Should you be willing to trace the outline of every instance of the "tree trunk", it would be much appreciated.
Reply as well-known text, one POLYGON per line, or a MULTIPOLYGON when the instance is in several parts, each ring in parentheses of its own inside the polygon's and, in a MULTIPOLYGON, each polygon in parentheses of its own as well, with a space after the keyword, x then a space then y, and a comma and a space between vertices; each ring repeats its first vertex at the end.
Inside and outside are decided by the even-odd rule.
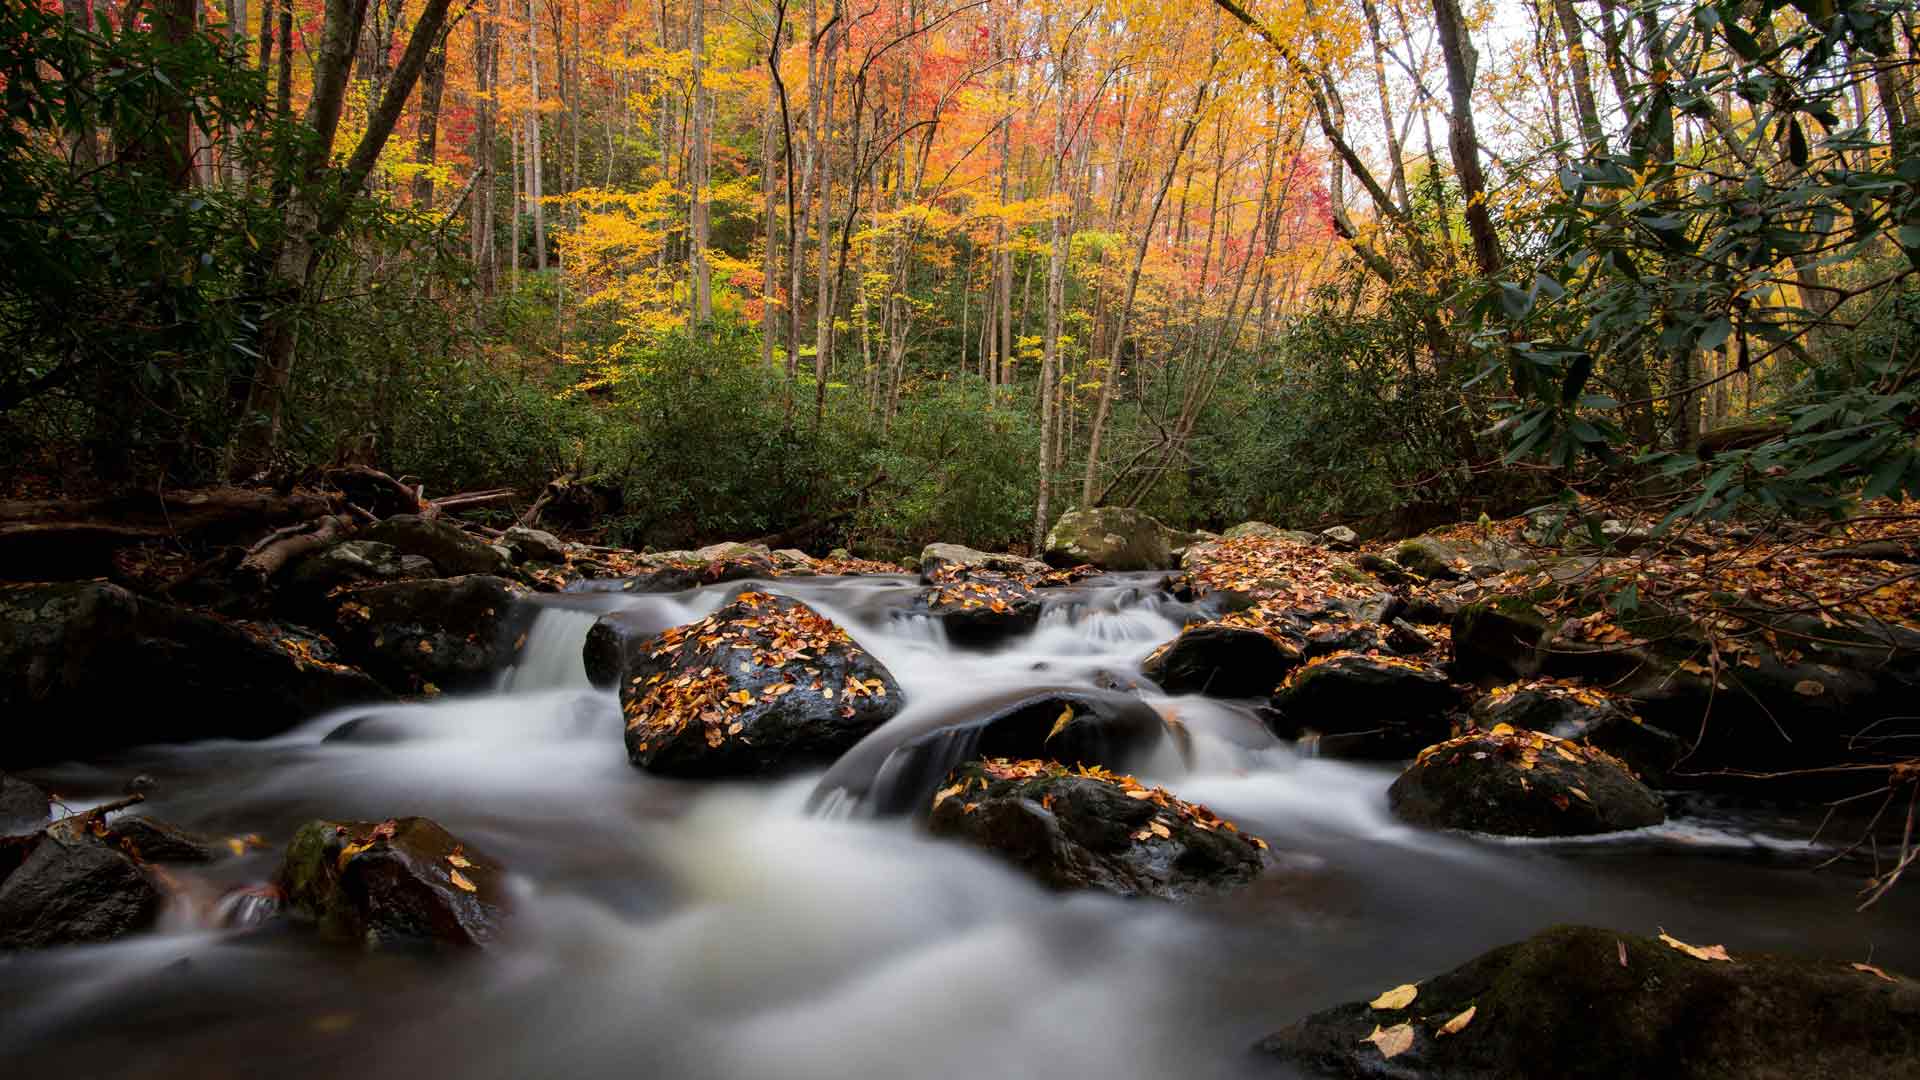
POLYGON ((1449 146, 1465 202, 1464 213, 1479 273, 1492 276, 1502 268, 1503 260, 1487 204, 1486 184, 1479 157, 1479 145, 1473 117, 1471 95, 1477 61, 1457 0, 1434 0, 1437 33, 1442 47, 1452 107, 1449 112, 1449 146))
POLYGON ((428 168, 416 177, 413 186, 414 206, 424 209, 432 209, 435 186, 431 171, 437 160, 437 140, 440 111, 445 83, 446 63, 446 44, 442 40, 429 54, 422 75, 419 107, 416 121, 415 162, 428 168))
POLYGON ((542 135, 540 114, 539 49, 537 41, 537 18, 533 0, 528 0, 528 16, 529 80, 532 105, 528 118, 527 159, 527 195, 532 221, 535 270, 547 270, 547 256, 543 195, 543 158, 541 140, 542 135))

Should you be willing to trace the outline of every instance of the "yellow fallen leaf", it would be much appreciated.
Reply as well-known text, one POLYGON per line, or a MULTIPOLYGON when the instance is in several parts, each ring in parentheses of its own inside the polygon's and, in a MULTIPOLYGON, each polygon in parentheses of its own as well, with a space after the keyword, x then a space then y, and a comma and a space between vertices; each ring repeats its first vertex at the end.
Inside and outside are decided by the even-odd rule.
POLYGON ((1404 1008, 1417 997, 1417 984, 1403 984, 1383 993, 1369 1003, 1372 1008, 1382 1010, 1404 1008))
POLYGON ((1402 1023, 1386 1029, 1376 1028, 1364 1041, 1373 1043, 1380 1051, 1383 1057, 1389 1059, 1407 1051, 1413 1045, 1414 1033, 1411 1024, 1402 1023))
POLYGON ((467 878, 457 870, 450 871, 450 879, 455 886, 467 892, 473 892, 477 891, 476 886, 467 878))
POLYGON ((1071 705, 1067 705, 1052 726, 1048 735, 1044 741, 1049 741, 1060 733, 1072 720, 1074 715, 1071 705))
POLYGON ((948 798, 961 793, 965 787, 964 782, 939 790, 936 794, 932 806, 937 808, 948 798))
POLYGON ((1162 838, 1170 838, 1171 834, 1167 826, 1157 820, 1149 821, 1148 827, 1153 834, 1162 838))
POLYGON ((1494 736, 1510 736, 1515 734, 1515 729, 1509 724, 1502 722, 1495 725, 1491 730, 1490 734, 1494 736))
POLYGON ((350 860, 359 854, 371 848, 374 844, 374 840, 370 839, 362 843, 350 843, 343 848, 336 861, 336 869, 343 871, 350 860))
POLYGON ((1661 941, 1671 947, 1697 959, 1707 961, 1732 961, 1732 957, 1728 955, 1723 945, 1700 947, 1690 945, 1670 936, 1662 929, 1658 936, 1661 941))
POLYGON ((462 846, 456 845, 455 849, 446 857, 448 864, 458 868, 471 868, 474 864, 464 856, 462 846))
POLYGON ((1859 962, 1855 962, 1850 965, 1855 970, 1871 974, 1885 981, 1894 982, 1898 981, 1876 966, 1859 962))
POLYGON ((1437 1032, 1437 1036, 1448 1036, 1456 1034, 1465 1029, 1472 1022, 1477 1010, 1477 1006, 1469 1006, 1468 1008, 1445 1023, 1437 1032))
POLYGON ((1569 787, 1568 792, 1583 801, 1591 803, 1591 798, 1581 789, 1577 787, 1569 787))

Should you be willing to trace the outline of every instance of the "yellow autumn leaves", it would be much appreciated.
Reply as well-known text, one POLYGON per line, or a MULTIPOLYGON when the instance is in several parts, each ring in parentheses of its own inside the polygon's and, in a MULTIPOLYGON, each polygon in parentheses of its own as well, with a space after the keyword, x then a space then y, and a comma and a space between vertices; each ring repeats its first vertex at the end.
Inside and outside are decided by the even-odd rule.
MULTIPOLYGON (((1374 1044, 1386 1060, 1411 1050, 1415 1040, 1415 1027, 1412 1021, 1404 1021, 1386 1028, 1376 1024, 1372 1033, 1361 1041, 1374 1044)), ((1405 1009, 1418 998, 1418 984, 1402 984, 1384 992, 1369 1002, 1369 1007, 1377 1011, 1390 1012, 1405 1009)), ((1435 1038, 1457 1035, 1471 1023, 1477 1012, 1477 1006, 1470 1005, 1434 1029, 1435 1038)))

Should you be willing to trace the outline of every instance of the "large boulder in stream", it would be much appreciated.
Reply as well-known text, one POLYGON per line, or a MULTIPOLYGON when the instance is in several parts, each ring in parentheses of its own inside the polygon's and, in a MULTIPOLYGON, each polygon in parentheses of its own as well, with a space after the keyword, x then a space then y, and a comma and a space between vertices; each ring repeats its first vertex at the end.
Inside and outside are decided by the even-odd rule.
POLYGON ((987 570, 1005 574, 1039 576, 1048 574, 1052 569, 1042 561, 1021 556, 985 552, 958 544, 932 543, 922 549, 919 566, 922 583, 933 584, 936 572, 947 567, 987 570))
POLYGON ((1679 736, 1646 722, 1633 711, 1631 703, 1605 690, 1545 678, 1500 686, 1475 701, 1470 712, 1477 727, 1489 730, 1503 724, 1593 746, 1618 758, 1648 783, 1661 784, 1686 751, 1686 743, 1679 736))
POLYGON ((520 602, 528 591, 512 582, 485 574, 454 578, 398 582, 361 588, 334 596, 333 636, 346 656, 398 693, 450 691, 483 687, 523 646, 530 613, 520 602))
POLYGON ((1593 747, 1502 724, 1487 732, 1477 731, 1427 747, 1388 789, 1389 808, 1399 818, 1413 824, 1510 836, 1545 837, 1587 835, 1648 827, 1665 821, 1664 803, 1617 759, 1593 747))
POLYGON ((1920 983, 1859 962, 1813 961, 1688 945, 1672 937, 1650 938, 1590 927, 1556 926, 1521 942, 1502 946, 1444 974, 1416 983, 1412 998, 1394 1009, 1356 1001, 1313 1014, 1260 1041, 1257 1050, 1326 1077, 1458 1080, 1541 1077, 1575 1080, 1658 1077, 1676 1080, 1849 1080, 1920 1076, 1920 983))
POLYGON ((1290 740, 1315 735, 1317 752, 1328 757, 1375 759, 1407 758, 1448 735, 1463 694, 1434 665, 1395 656, 1342 651, 1315 659, 1294 671, 1274 695, 1266 722, 1276 736, 1290 740))
POLYGON ((403 514, 386 518, 363 531, 363 539, 386 543, 402 554, 426 557, 444 575, 501 574, 510 571, 512 559, 508 550, 472 536, 445 520, 409 514, 403 514))
POLYGON ((1069 567, 1087 564, 1109 571, 1143 571, 1172 569, 1175 565, 1167 541, 1164 527, 1155 519, 1135 509, 1119 507, 1097 507, 1089 510, 1069 510, 1055 524, 1046 537, 1045 561, 1057 567, 1069 567))
POLYGON ((994 646, 1015 635, 1032 631, 1038 624, 1043 605, 1031 577, 948 562, 923 575, 927 587, 903 614, 929 617, 941 624, 951 644, 964 648, 984 648, 994 646))
POLYGON ((830 762, 899 711, 904 696, 890 672, 837 625, 798 600, 749 590, 703 621, 671 629, 654 638, 630 643, 622 664, 621 701, 628 755, 635 766, 666 775, 708 777, 775 773, 830 762))
POLYGON ((958 838, 1006 859, 1050 887, 1061 889, 1097 888, 1123 896, 1142 896, 1173 900, 1228 891, 1251 882, 1267 867, 1267 845, 1199 806, 1101 769, 1070 770, 1056 763, 992 758, 960 766, 933 797, 927 826, 934 835, 958 838))
POLYGON ((387 698, 373 679, 333 661, 323 640, 284 627, 218 618, 141 598, 118 586, 95 581, 0 588, 0 734, 10 766, 83 758, 134 745, 221 737, 260 738, 283 732, 305 718, 333 708, 387 698))
POLYGON ((31 838, 29 845, 12 845, 28 852, 20 864, 0 880, 0 951, 109 941, 151 928, 157 918, 163 897, 141 864, 111 837, 91 830, 92 817, 79 815, 58 822, 31 838))
POLYGON ((1303 661, 1299 645, 1268 628, 1219 622, 1187 626, 1177 638, 1159 647, 1141 663, 1142 674, 1169 693, 1200 693, 1225 698, 1268 697, 1287 675, 1303 661))
POLYGON ((287 912, 297 920, 313 923, 324 938, 374 949, 439 945, 480 946, 495 941, 510 906, 502 869, 492 860, 470 849, 435 822, 418 816, 378 822, 312 821, 300 828, 289 845, 276 883, 284 894, 287 912))

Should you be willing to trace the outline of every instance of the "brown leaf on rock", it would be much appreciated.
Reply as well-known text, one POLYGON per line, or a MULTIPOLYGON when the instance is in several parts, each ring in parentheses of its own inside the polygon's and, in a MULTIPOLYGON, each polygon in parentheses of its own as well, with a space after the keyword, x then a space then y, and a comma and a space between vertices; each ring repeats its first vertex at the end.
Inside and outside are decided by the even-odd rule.
POLYGON ((1670 936, 1662 929, 1659 934, 1659 940, 1673 948, 1699 960, 1731 962, 1733 958, 1727 953, 1723 945, 1715 945, 1704 947, 1693 946, 1670 936))
POLYGON ((1403 1009, 1415 999, 1418 993, 1417 984, 1403 984, 1381 994, 1369 1003, 1370 1007, 1379 1010, 1392 1010, 1403 1009))
POLYGON ((1374 1032, 1362 1041, 1374 1043, 1384 1058, 1390 1059, 1410 1049, 1414 1040, 1414 1032, 1411 1024, 1402 1022, 1390 1028, 1382 1029, 1376 1025, 1374 1032))
POLYGON ((1456 1034, 1465 1029, 1472 1021, 1477 1011, 1477 1006, 1470 1006, 1449 1020, 1439 1028, 1436 1034, 1440 1036, 1448 1036, 1456 1034))

